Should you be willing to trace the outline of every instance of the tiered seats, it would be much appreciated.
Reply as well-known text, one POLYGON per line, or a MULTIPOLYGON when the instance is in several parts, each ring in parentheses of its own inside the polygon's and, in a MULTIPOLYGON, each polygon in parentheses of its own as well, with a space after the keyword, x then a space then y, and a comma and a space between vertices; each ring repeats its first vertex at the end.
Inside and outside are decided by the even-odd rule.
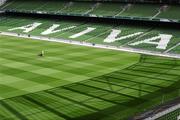
POLYGON ((84 2, 86 3, 82 2, 69 2, 66 8, 60 11, 62 13, 69 13, 80 14, 84 14, 89 10, 90 10, 93 5, 94 4, 96 3, 88 3, 84 2))
POLYGON ((126 4, 122 4, 112 3, 100 3, 100 5, 89 14, 91 14, 99 16, 114 16, 119 14, 123 9, 126 4))
POLYGON ((136 19, 143 19, 150 20, 154 19, 155 20, 166 19, 167 22, 168 18, 170 20, 174 20, 174 22, 176 22, 180 21, 180 14, 176 11, 180 11, 180 7, 177 5, 178 6, 173 5, 167 6, 169 5, 155 4, 135 4, 121 3, 115 2, 117 3, 109 2, 76 2, 52 0, 25 0, 27 1, 19 0, 9 0, 6 4, 1 7, 1 9, 19 12, 24 12, 45 13, 58 14, 79 15, 83 15, 85 14, 90 16, 103 17, 115 17, 119 18, 121 17, 131 19, 131 18, 136 19))
POLYGON ((174 111, 161 117, 155 120, 179 120, 177 119, 179 115, 180 117, 180 109, 178 109, 174 111))
POLYGON ((128 9, 124 12, 121 14, 119 15, 122 16, 127 16, 142 17, 150 17, 150 18, 154 16, 158 11, 158 10, 160 7, 160 5, 155 5, 143 4, 139 4, 137 5, 133 4, 128 8, 130 9, 128 9))
POLYGON ((62 1, 64 2, 58 1, 58 2, 55 0, 51 0, 53 1, 49 2, 42 0, 28 0, 24 2, 25 1, 19 0, 10 0, 7 4, 6 6, 6 4, 3 6, 1 7, 4 9, 10 10, 23 11, 40 11, 51 12, 51 11, 55 12, 61 10, 65 6, 67 2, 62 1))
POLYGON ((160 18, 164 18, 171 19, 176 19, 174 20, 179 19, 180 19, 180 13, 179 15, 180 7, 180 6, 170 6, 166 9, 168 10, 163 11, 160 15, 159 13, 159 16, 156 17, 160 18))
POLYGON ((98 44, 117 46, 117 47, 121 46, 141 50, 146 50, 156 52, 174 53, 179 54, 180 52, 180 48, 179 44, 180 35, 179 37, 180 31, 178 30, 174 29, 163 28, 165 29, 159 28, 154 28, 142 26, 130 25, 110 25, 97 23, 79 22, 63 20, 59 21, 55 20, 43 19, 34 19, 23 17, 24 18, 16 17, 5 17, 0 19, 0 31, 3 31, 19 33, 29 34, 33 35, 50 37, 55 38, 61 38, 69 40, 77 41, 81 41, 98 44), (169 41, 167 45, 165 45, 165 48, 157 48, 158 44, 146 44, 148 43, 134 44, 148 39, 157 38, 150 41, 152 42, 156 42, 160 41, 160 37, 158 36, 161 34, 172 36, 169 41), (34 23, 35 22, 42 23, 42 24, 33 30, 27 33, 24 33, 22 29, 18 30, 9 31, 9 29, 27 25, 34 23), (62 31, 61 31, 54 33, 47 34, 45 35, 40 33, 50 28, 53 24, 57 24, 61 26, 55 29, 57 30, 74 26, 77 26, 73 28, 62 31), (73 38, 71 36, 75 35, 87 29, 89 27, 90 27, 94 29, 94 30, 80 36, 73 38), (109 41, 108 36, 116 34, 111 32, 114 30, 118 31, 118 35, 111 38, 110 43, 109 41), (136 33, 141 33, 139 34, 136 33), (133 34, 138 34, 136 35, 133 34))

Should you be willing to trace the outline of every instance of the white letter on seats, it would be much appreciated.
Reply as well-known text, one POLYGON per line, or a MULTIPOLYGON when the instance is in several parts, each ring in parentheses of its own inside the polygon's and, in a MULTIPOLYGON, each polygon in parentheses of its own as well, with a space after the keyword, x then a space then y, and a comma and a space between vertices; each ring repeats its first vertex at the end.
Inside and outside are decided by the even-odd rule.
POLYGON ((143 33, 144 32, 139 32, 127 35, 128 36, 124 36, 117 38, 115 37, 119 36, 117 35, 121 33, 121 30, 112 29, 112 33, 111 31, 110 35, 108 35, 108 37, 104 39, 104 42, 109 43, 110 43, 121 40, 130 38, 136 36, 137 36, 143 33))
POLYGON ((24 26, 13 28, 8 30, 10 31, 17 30, 21 29, 24 30, 23 32, 27 33, 33 30, 42 24, 43 23, 39 23, 35 22, 35 23, 24 26))
POLYGON ((157 36, 147 39, 140 41, 138 41, 134 43, 128 44, 133 46, 146 43, 147 44, 153 44, 158 46, 155 48, 160 49, 166 49, 167 45, 171 39, 172 37, 172 35, 164 34, 159 34, 159 36, 157 36), (157 40, 160 39, 160 40, 161 41, 157 42, 153 40, 157 40))
POLYGON ((57 30, 54 29, 56 29, 61 25, 58 24, 53 24, 53 26, 52 26, 40 34, 43 35, 49 35, 50 34, 59 32, 71 29, 76 27, 77 26, 72 26, 61 29, 57 30))
POLYGON ((88 33, 96 29, 97 28, 88 27, 87 29, 83 31, 73 35, 68 38, 76 38, 88 33))

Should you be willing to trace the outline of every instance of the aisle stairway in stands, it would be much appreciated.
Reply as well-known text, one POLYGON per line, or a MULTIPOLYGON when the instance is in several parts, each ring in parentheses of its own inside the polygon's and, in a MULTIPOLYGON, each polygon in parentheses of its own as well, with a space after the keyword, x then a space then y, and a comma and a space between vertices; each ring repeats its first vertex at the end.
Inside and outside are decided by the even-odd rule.
POLYGON ((169 22, 179 22, 180 20, 180 14, 175 11, 180 11, 180 9, 179 5, 153 4, 132 3, 112 2, 100 2, 74 1, 67 1, 47 0, 27 0, 22 2, 22 0, 9 0, 6 4, 1 7, 1 10, 4 10, 8 12, 21 12, 26 13, 53 14, 58 15, 56 14, 63 15, 83 16, 85 15, 91 17, 108 17, 120 19, 126 19, 147 20, 160 21, 169 22))

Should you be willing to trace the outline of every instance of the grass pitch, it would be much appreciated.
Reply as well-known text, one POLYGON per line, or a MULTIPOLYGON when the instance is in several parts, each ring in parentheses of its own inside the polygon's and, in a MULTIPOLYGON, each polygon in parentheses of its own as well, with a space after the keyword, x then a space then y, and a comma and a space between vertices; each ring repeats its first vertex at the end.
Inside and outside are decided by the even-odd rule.
POLYGON ((137 54, 101 49, 91 48, 79 46, 56 43, 52 42, 40 41, 4 36, 0 36, 0 116, 1 120, 65 120, 125 120, 130 116, 148 109, 179 96, 180 72, 180 60, 176 60, 168 58, 163 58, 148 56, 140 56, 137 54), (42 50, 45 50, 45 57, 39 57, 38 55, 42 50))
POLYGON ((29 40, 25 40, 21 38, 8 37, 4 36, 0 36, 0 71, 1 69, 0 76, 1 80, 0 81, 0 99, 6 98, 19 95, 38 91, 68 84, 75 82, 77 82, 108 73, 117 70, 121 69, 130 65, 136 62, 139 56, 136 54, 132 54, 114 51, 99 49, 94 49, 85 47, 63 44, 48 42, 37 41, 29 40), (46 51, 45 52, 45 57, 39 57, 38 55, 42 50, 46 51))

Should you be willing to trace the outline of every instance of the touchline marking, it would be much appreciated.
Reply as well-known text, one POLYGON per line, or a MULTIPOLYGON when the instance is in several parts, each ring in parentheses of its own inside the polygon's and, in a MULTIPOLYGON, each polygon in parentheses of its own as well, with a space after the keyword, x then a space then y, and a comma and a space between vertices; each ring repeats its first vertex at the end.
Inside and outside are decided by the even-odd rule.
POLYGON ((98 48, 100 48, 112 50, 123 51, 127 52, 143 54, 150 55, 165 57, 175 58, 180 59, 180 55, 179 54, 167 53, 156 52, 145 50, 138 49, 125 47, 119 47, 107 45, 99 44, 95 44, 87 42, 77 41, 64 39, 52 38, 48 37, 38 36, 31 35, 30 37, 26 34, 20 34, 9 32, 1 32, 0 30, 0 35, 13 36, 15 37, 26 38, 34 40, 40 40, 44 41, 57 42, 69 44, 84 46, 98 48))

